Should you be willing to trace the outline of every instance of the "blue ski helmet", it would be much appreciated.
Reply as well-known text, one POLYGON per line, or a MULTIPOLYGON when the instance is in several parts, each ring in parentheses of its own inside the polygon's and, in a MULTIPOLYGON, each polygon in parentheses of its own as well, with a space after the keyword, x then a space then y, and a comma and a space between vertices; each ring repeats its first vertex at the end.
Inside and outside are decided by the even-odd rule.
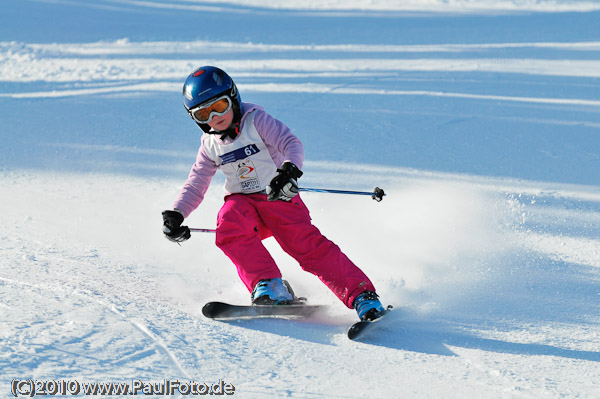
POLYGON ((231 77, 225 72, 217 67, 209 66, 203 66, 192 72, 187 78, 183 87, 183 98, 184 106, 188 111, 193 108, 212 99, 226 94, 229 96, 235 109, 239 112, 241 108, 241 97, 237 88, 231 77))

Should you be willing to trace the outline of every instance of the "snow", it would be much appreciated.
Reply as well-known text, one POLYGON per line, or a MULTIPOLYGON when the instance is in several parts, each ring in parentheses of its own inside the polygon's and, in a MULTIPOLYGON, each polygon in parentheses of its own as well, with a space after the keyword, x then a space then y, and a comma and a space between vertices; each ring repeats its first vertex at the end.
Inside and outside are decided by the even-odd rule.
MULTIPOLYGON (((600 394, 600 51, 600 2, 559 0, 413 1, 237 1, 25 0, 3 4, 0 20, 0 302, 0 392, 8 398, 13 379, 119 382, 177 380, 213 384, 222 380, 235 386, 235 397, 351 398, 362 397, 592 398, 600 394), (329 307, 321 314, 300 322, 279 319, 220 322, 205 319, 199 310, 209 299, 247 304, 249 297, 228 259, 215 247, 213 234, 198 233, 180 247, 162 238, 160 212, 171 205, 193 162, 201 134, 181 106, 181 85, 189 72, 202 64, 220 65, 234 76, 244 100, 257 103, 290 126, 305 144, 306 160, 301 186, 365 191, 379 185, 388 194, 380 204, 362 196, 302 193, 316 225, 340 246, 374 281, 384 302, 396 306, 383 326, 362 342, 349 342, 344 332, 356 318, 315 277, 304 272, 270 239, 265 242, 298 294, 329 307)), ((213 228, 222 199, 222 177, 216 177, 202 206, 187 220, 192 227, 213 228)))

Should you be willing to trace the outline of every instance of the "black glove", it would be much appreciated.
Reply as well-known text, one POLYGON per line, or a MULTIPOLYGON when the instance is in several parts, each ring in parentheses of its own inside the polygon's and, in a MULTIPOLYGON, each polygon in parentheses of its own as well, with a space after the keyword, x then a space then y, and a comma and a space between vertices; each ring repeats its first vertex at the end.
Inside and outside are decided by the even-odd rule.
POLYGON ((179 243, 185 241, 191 237, 190 231, 187 226, 181 226, 184 220, 184 216, 178 211, 166 210, 162 212, 163 220, 163 232, 167 238, 171 241, 179 243))
POLYGON ((281 200, 285 201, 289 201, 298 194, 298 188, 297 179, 301 177, 303 174, 296 165, 290 162, 284 162, 278 170, 277 168, 278 175, 274 178, 266 188, 266 192, 268 196, 269 201, 281 200))

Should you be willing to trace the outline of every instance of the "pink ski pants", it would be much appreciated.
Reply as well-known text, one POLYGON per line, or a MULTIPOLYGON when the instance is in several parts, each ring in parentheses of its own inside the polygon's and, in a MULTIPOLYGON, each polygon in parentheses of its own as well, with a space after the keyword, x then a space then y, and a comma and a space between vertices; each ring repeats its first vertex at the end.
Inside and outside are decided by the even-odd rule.
POLYGON ((285 252, 294 258, 304 270, 317 276, 348 308, 352 308, 353 299, 365 290, 375 291, 374 286, 365 274, 342 252, 338 246, 324 236, 311 222, 309 211, 298 195, 291 202, 277 201, 268 201, 265 194, 233 194, 225 197, 225 202, 218 215, 216 234, 216 244, 232 261, 236 265, 238 273, 250 293, 260 280, 283 277, 274 260, 262 243, 262 239, 273 236, 285 252))

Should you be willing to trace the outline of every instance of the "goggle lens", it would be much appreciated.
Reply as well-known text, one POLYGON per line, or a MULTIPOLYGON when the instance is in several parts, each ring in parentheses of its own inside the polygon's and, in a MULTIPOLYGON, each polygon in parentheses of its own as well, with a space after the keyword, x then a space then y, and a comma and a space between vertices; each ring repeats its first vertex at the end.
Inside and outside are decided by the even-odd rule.
POLYGON ((228 112, 231 107, 231 100, 226 96, 220 98, 213 102, 207 105, 201 106, 191 110, 191 115, 197 122, 202 123, 209 123, 214 115, 221 116, 228 112))

